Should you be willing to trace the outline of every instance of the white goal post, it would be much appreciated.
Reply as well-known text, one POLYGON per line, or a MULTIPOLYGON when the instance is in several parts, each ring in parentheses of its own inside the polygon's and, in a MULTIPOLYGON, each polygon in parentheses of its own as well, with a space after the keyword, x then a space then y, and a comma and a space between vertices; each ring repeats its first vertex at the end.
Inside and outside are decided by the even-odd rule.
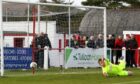
POLYGON ((0 60, 1 64, 0 62, 1 65, 0 70, 1 68, 0 72, 2 77, 4 74, 4 58, 3 45, 3 34, 2 21, 3 21, 2 17, 3 19, 2 12, 3 14, 2 9, 2 0, 0 0, 0 42, 1 44, 0 45, 1 49, 0 47, 1 51, 0 49, 1 55, 0 56, 1 56, 0 60))
MULTIPOLYGON (((106 57, 107 53, 106 55, 107 51, 107 44, 106 46, 107 42, 107 22, 106 18, 107 20, 106 13, 106 7, 102 7, 92 6, 75 6, 71 5, 59 4, 45 3, 41 3, 37 2, 37 3, 32 2, 28 3, 29 2, 25 2, 19 1, 21 2, 16 1, 4 0, 0 0, 0 33, 1 31, 0 35, 1 39, 0 38, 1 44, 0 43, 1 49, 1 69, 0 67, 1 71, 1 76, 5 75, 4 74, 4 54, 3 47, 4 49, 3 44, 3 29, 2 25, 3 21, 3 17, 2 13, 3 15, 2 8, 2 3, 7 2, 12 3, 27 4, 37 5, 40 6, 38 5, 51 6, 55 6, 66 7, 71 8, 69 7, 84 8, 90 8, 99 9, 103 10, 103 29, 104 43, 104 57, 106 57)), ((70 38, 71 34, 70 28, 69 30, 69 40, 70 38)), ((40 18, 40 13, 38 13, 38 18, 40 18)), ((68 27, 69 25, 69 29, 70 27, 70 22, 69 23, 68 27)), ((69 18, 69 22, 70 20, 69 18)))

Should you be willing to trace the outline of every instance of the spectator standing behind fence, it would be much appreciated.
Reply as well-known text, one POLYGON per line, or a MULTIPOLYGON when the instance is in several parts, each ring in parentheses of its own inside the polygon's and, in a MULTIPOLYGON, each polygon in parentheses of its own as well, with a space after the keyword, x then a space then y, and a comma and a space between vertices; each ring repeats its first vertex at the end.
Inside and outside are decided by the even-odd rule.
POLYGON ((114 50, 113 50, 115 46, 115 37, 114 36, 110 34, 111 35, 108 35, 107 43, 107 47, 110 48, 111 48, 111 62, 114 63, 113 57, 114 55, 114 50))
POLYGON ((80 32, 78 30, 74 35, 76 40, 80 43, 80 32))
POLYGON ((94 36, 90 36, 89 41, 88 39, 87 47, 92 48, 96 48, 95 43, 94 36))
POLYGON ((123 43, 125 43, 126 53, 126 67, 130 67, 130 61, 131 57, 130 50, 130 44, 131 44, 130 40, 130 36, 126 36, 125 42, 123 43))
POLYGON ((39 60, 38 66, 39 68, 43 68, 44 60, 44 52, 45 42, 44 33, 42 31, 41 34, 39 38, 39 43, 40 47, 39 50, 39 54, 38 59, 39 57, 38 62, 39 60))
POLYGON ((40 34, 36 35, 35 36, 35 37, 34 44, 33 41, 32 39, 32 44, 29 46, 33 48, 33 44, 36 45, 34 47, 35 62, 38 64, 38 67, 42 66, 40 64, 39 58, 40 54, 40 47, 41 49, 40 40, 40 34))
POLYGON ((101 34, 99 34, 97 39, 96 42, 96 47, 99 48, 103 48, 104 47, 103 44, 104 46, 103 35, 101 34))
POLYGON ((85 48, 86 46, 86 36, 81 36, 80 41, 80 48, 85 48))
POLYGON ((70 47, 77 48, 79 48, 79 43, 78 38, 77 40, 75 35, 73 35, 71 40, 71 44, 70 47))
POLYGON ((115 64, 118 64, 118 60, 122 55, 122 47, 124 46, 124 42, 123 41, 122 36, 119 35, 116 39, 115 42, 116 54, 116 59, 115 64))
POLYGON ((47 46, 51 49, 52 48, 50 40, 48 37, 48 34, 44 34, 45 44, 45 46, 47 46))
POLYGON ((131 35, 131 48, 135 50, 132 50, 131 53, 132 54, 131 61, 131 66, 132 68, 134 64, 136 68, 137 66, 135 59, 135 52, 137 48, 138 50, 138 44, 134 36, 135 35, 131 35))
POLYGON ((126 49, 129 49, 127 53, 127 66, 129 67, 133 67, 133 64, 136 68, 137 66, 135 59, 135 52, 138 47, 137 41, 136 40, 134 36, 135 35, 131 35, 129 40, 128 41, 127 47, 129 47, 126 49))

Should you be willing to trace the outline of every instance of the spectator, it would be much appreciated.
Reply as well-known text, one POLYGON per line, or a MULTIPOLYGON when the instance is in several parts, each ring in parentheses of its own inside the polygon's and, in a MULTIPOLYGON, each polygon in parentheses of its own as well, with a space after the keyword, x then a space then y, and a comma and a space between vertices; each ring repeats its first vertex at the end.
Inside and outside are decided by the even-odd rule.
POLYGON ((115 37, 114 39, 113 35, 109 34, 111 35, 108 35, 107 43, 107 47, 110 48, 114 48, 115 46, 115 37))
POLYGON ((44 52, 45 42, 44 33, 42 31, 41 34, 39 38, 39 47, 40 45, 39 52, 39 59, 38 62, 39 60, 38 66, 39 68, 43 68, 44 60, 44 52))
POLYGON ((74 34, 76 40, 80 43, 80 32, 79 31, 74 34))
POLYGON ((126 36, 125 42, 126 54, 126 67, 130 67, 130 61, 131 57, 130 50, 130 36, 126 36))
POLYGON ((136 68, 137 66, 137 65, 135 61, 135 49, 139 48, 138 47, 137 41, 136 40, 134 36, 135 35, 131 35, 129 42, 130 41, 129 49, 130 47, 129 53, 129 57, 128 62, 129 60, 130 67, 133 67, 134 64, 136 68))
POLYGON ((86 46, 86 36, 81 36, 80 41, 80 46, 81 48, 85 48, 86 46))
POLYGON ((97 39, 96 42, 96 47, 99 48, 103 48, 104 47, 103 44, 104 46, 103 35, 101 34, 99 34, 97 39))
POLYGON ((47 46, 51 49, 52 48, 51 43, 48 37, 48 34, 44 34, 45 44, 45 46, 47 46))
POLYGON ((116 54, 116 59, 115 64, 118 64, 118 60, 122 55, 122 48, 124 44, 122 37, 122 36, 119 35, 116 39, 115 42, 116 54))
POLYGON ((74 48, 79 48, 79 42, 75 35, 73 35, 71 41, 71 45, 70 46, 74 48))
POLYGON ((92 48, 96 48, 95 43, 94 36, 90 36, 90 38, 87 44, 87 47, 92 48))
POLYGON ((108 35, 107 43, 107 47, 110 48, 111 48, 111 62, 114 63, 113 57, 114 55, 114 50, 113 50, 115 46, 115 37, 114 39, 113 35, 109 34, 111 35, 108 35))
POLYGON ((39 37, 39 40, 40 48, 44 48, 45 47, 45 43, 44 34, 42 31, 39 37))

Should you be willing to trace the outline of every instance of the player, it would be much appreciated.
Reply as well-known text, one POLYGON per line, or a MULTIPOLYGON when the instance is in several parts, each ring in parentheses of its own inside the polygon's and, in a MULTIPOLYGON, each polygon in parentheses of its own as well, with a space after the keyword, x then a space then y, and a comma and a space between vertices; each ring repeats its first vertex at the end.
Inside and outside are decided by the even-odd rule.
POLYGON ((124 70, 125 68, 125 61, 123 60, 119 60, 119 65, 112 64, 108 59, 100 58, 98 61, 99 65, 102 67, 103 75, 104 76, 106 77, 111 76, 129 76, 133 74, 131 73, 133 72, 124 70))

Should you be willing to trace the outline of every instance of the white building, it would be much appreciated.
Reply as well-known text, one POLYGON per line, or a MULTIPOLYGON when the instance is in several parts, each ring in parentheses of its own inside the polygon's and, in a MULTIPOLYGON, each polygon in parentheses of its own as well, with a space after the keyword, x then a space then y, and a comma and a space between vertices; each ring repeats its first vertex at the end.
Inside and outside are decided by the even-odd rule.
MULTIPOLYGON (((20 45, 18 46, 23 47, 28 47, 28 43, 30 46, 33 36, 32 37, 33 30, 33 22, 29 22, 29 35, 30 33, 29 40, 29 44, 28 41, 28 33, 27 35, 28 29, 28 22, 22 21, 17 21, 13 22, 3 22, 4 39, 4 46, 7 47, 17 47, 18 42, 21 42, 19 43, 20 45)), ((46 32, 46 22, 40 22, 41 26, 40 24, 40 31, 42 32, 46 32)), ((36 33, 38 33, 37 29, 36 27, 36 33)), ((37 28, 37 23, 36 22, 36 26, 37 28)))
MULTIPOLYGON (((22 21, 18 21, 20 22, 3 22, 4 38, 4 47, 16 47, 17 45, 21 47, 28 47, 28 45, 30 45, 32 41, 33 37, 32 35, 33 31, 33 22, 29 22, 29 37, 27 35, 28 27, 28 22, 22 21), (28 43, 28 38, 29 38, 29 42, 28 43)), ((55 66, 57 67, 64 64, 63 58, 64 54, 64 50, 63 49, 60 53, 58 49, 59 47, 59 40, 61 40, 61 48, 64 48, 64 35, 62 34, 57 34, 56 31, 56 23, 55 21, 51 21, 45 22, 46 21, 41 21, 40 24, 40 32, 42 32, 47 33, 51 42, 52 46, 52 48, 57 48, 57 49, 49 51, 50 61, 51 66, 55 66)), ((38 24, 36 21, 36 31, 35 31, 38 35, 38 24)), ((66 37, 68 40, 68 35, 66 37)))

